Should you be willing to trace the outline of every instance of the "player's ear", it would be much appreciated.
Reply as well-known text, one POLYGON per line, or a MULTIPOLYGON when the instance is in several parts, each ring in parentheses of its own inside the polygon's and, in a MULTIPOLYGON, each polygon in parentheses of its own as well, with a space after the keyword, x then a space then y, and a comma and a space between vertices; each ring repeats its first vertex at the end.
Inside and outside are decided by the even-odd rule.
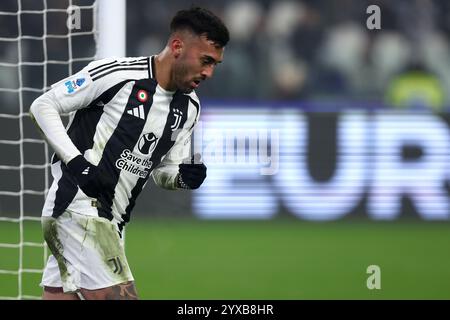
POLYGON ((180 38, 176 37, 175 37, 171 39, 170 44, 170 48, 175 58, 177 58, 180 56, 183 49, 184 44, 182 40, 180 38))

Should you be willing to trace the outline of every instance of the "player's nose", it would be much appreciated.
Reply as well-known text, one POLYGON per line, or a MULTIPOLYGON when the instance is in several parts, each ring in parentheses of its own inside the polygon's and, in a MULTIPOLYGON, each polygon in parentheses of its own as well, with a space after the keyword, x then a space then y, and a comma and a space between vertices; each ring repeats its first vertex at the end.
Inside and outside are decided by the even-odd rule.
POLYGON ((201 74, 203 79, 204 80, 212 77, 214 71, 214 67, 212 66, 208 66, 203 69, 201 74))

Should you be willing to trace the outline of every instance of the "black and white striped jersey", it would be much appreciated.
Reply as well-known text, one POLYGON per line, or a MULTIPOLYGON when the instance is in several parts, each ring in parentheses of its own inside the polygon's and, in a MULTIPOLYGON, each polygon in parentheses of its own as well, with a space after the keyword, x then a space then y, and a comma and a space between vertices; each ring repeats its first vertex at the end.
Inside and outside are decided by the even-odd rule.
POLYGON ((115 220, 122 225, 128 221, 136 200, 151 174, 158 185, 170 189, 175 189, 175 177, 178 171, 178 166, 190 153, 190 138, 200 112, 199 101, 195 93, 169 92, 158 85, 154 72, 154 56, 134 58, 106 59, 92 62, 80 72, 57 83, 47 92, 35 101, 30 110, 48 141, 55 151, 51 167, 54 180, 47 196, 42 215, 57 217, 66 210, 89 215, 96 215, 115 220), (66 163, 81 153, 90 162, 97 166, 113 178, 114 186, 104 192, 112 193, 112 203, 100 203, 83 193, 66 167, 66 163), (59 114, 72 112, 70 121, 63 133, 58 126, 62 124, 55 120, 55 112, 59 114), (55 121, 54 127, 50 124, 55 121))

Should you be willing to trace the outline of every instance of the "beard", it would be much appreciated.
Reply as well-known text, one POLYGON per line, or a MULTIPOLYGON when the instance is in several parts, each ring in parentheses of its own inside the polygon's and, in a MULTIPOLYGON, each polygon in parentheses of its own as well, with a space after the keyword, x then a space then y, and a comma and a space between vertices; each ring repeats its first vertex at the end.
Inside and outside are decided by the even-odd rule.
POLYGON ((172 76, 176 85, 178 90, 182 91, 184 93, 189 93, 193 90, 192 89, 189 84, 190 83, 189 78, 189 72, 188 68, 185 64, 179 63, 173 68, 173 72, 172 76))

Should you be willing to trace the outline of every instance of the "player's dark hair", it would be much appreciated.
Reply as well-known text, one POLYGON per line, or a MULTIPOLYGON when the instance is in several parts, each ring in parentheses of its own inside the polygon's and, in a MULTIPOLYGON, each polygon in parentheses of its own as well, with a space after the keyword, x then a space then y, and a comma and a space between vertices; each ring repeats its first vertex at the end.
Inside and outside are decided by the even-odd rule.
POLYGON ((189 8, 191 9, 178 11, 171 21, 170 28, 172 33, 180 30, 187 29, 198 35, 205 35, 208 40, 212 41, 220 47, 224 47, 229 41, 229 32, 227 28, 220 18, 210 11, 206 9, 198 7, 189 8))

